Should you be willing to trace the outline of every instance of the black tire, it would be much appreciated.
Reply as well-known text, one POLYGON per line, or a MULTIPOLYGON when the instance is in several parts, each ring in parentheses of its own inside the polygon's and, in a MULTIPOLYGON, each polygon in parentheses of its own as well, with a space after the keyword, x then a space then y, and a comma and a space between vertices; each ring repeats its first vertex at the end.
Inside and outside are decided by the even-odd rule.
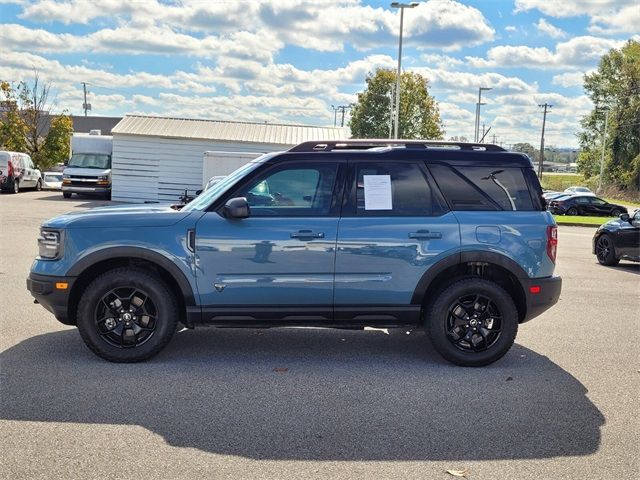
POLYGON ((571 207, 566 211, 566 215, 574 216, 578 216, 579 214, 579 210, 575 207, 571 207))
POLYGON ((614 217, 619 217, 621 214, 622 213, 621 210, 616 208, 612 210, 611 215, 614 217))
POLYGON ((616 257, 615 248, 612 238, 608 234, 603 234, 597 239, 595 248, 596 254, 597 259, 600 264, 607 266, 613 266, 617 265, 621 261, 616 257))
POLYGON ((517 309, 513 300, 508 292, 493 282, 478 278, 458 280, 441 292, 427 311, 426 330, 433 346, 445 359, 457 365, 474 367, 483 366, 494 362, 506 354, 514 342, 517 333, 519 321, 517 309), (466 320, 454 313, 459 307, 465 309, 463 299, 471 299, 470 307, 474 313, 468 315, 467 310, 463 310, 466 320), (473 320, 482 322, 474 327, 470 325, 473 320), (483 310, 476 308, 480 304, 483 310), (481 299, 489 299, 488 303, 481 299), (478 315, 478 321, 473 316, 478 315), (467 336, 471 341, 466 341, 467 336))
POLYGON ((19 181, 18 179, 14 179, 12 191, 13 194, 18 194, 20 189, 19 185, 19 181))
POLYGON ((97 355, 111 362, 128 363, 144 361, 159 353, 169 342, 176 331, 179 314, 175 296, 164 282, 150 272, 138 268, 124 267, 106 272, 92 281, 81 296, 77 313, 77 325, 82 338, 88 347, 97 355), (132 291, 129 304, 125 299, 118 304, 116 299, 124 299, 132 291))
POLYGON ((39 179, 37 182, 35 189, 35 190, 39 192, 40 191, 42 190, 42 181, 39 179))
POLYGON ((72 194, 71 192, 63 192, 63 198, 67 199, 71 198, 72 194))

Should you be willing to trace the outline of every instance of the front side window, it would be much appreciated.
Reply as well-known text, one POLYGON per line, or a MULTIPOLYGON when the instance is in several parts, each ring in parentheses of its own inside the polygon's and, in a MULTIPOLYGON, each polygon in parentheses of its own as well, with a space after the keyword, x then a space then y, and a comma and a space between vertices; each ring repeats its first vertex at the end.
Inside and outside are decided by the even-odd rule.
POLYGON ((445 209, 432 190, 423 172, 418 164, 408 163, 393 163, 355 163, 357 181, 356 190, 356 215, 361 216, 429 216, 441 214, 445 209))
POLYGON ((233 196, 246 198, 251 210, 251 217, 270 216, 326 216, 330 213, 337 172, 338 165, 334 163, 324 164, 297 164, 272 169, 259 176, 237 192, 233 196))
POLYGON ((594 197, 591 197, 591 203, 601 206, 606 205, 607 201, 606 203, 604 200, 594 197))

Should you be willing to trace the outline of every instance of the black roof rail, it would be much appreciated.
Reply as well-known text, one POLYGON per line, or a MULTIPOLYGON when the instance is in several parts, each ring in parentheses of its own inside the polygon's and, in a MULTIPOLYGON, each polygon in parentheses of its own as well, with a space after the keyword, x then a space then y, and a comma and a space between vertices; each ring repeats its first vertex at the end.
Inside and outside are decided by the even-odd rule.
POLYGON ((312 141, 303 142, 297 145, 288 150, 290 152, 306 152, 321 151, 326 152, 336 150, 340 150, 367 149, 379 147, 400 147, 417 149, 438 148, 449 148, 456 147, 461 150, 488 151, 507 151, 498 145, 491 144, 430 140, 413 140, 391 139, 344 139, 346 140, 312 141))

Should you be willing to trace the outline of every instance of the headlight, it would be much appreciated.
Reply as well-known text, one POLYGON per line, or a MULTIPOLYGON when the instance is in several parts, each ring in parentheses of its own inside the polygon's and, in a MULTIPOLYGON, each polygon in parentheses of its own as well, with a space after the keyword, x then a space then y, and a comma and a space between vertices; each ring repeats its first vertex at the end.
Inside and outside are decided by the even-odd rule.
POLYGON ((108 175, 97 176, 97 185, 110 185, 110 179, 108 175))
POLYGON ((60 232, 46 229, 41 229, 40 234, 38 238, 39 256, 44 259, 55 259, 60 257, 61 251, 61 236, 60 232))

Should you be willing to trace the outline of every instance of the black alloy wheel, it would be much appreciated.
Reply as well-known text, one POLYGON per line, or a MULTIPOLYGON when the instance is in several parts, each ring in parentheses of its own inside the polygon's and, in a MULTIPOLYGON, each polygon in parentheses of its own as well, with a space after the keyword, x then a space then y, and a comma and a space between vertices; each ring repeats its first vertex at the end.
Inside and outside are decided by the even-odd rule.
POLYGON ((77 308, 77 325, 82 338, 88 347, 100 357, 113 362, 136 362, 145 360, 155 355, 166 346, 176 331, 179 315, 176 299, 172 291, 156 273, 137 267, 122 267, 105 272, 90 283, 82 294, 77 308))
POLYGON ((455 347, 463 351, 478 352, 486 350, 495 344, 500 336, 502 328, 502 315, 494 301, 487 296, 476 294, 461 296, 450 304, 446 327, 448 339, 455 347))
POLYGON ((602 234, 598 239, 597 238, 595 252, 596 250, 596 256, 599 263, 606 266, 614 266, 619 263, 619 259, 616 258, 615 249, 613 242, 610 236, 606 234, 602 234))
POLYGON ((611 213, 611 215, 615 217, 619 217, 621 213, 622 213, 620 209, 616 208, 614 208, 611 213))
POLYGON ((577 208, 576 207, 572 207, 567 210, 566 214, 571 216, 575 216, 579 215, 579 212, 577 208))
POLYGON ((474 277, 461 279, 451 284, 439 294, 425 311, 425 326, 432 345, 443 357, 453 363, 463 366, 481 366, 490 364, 505 355, 512 345, 517 333, 519 321, 518 311, 511 294, 498 284, 483 278, 474 277))
POLYGON ((105 294, 96 306, 94 318, 96 327, 101 336, 110 344, 122 348, 128 348, 137 347, 143 344, 151 338, 155 332, 158 314, 157 307, 146 291, 129 286, 112 290, 105 294))

